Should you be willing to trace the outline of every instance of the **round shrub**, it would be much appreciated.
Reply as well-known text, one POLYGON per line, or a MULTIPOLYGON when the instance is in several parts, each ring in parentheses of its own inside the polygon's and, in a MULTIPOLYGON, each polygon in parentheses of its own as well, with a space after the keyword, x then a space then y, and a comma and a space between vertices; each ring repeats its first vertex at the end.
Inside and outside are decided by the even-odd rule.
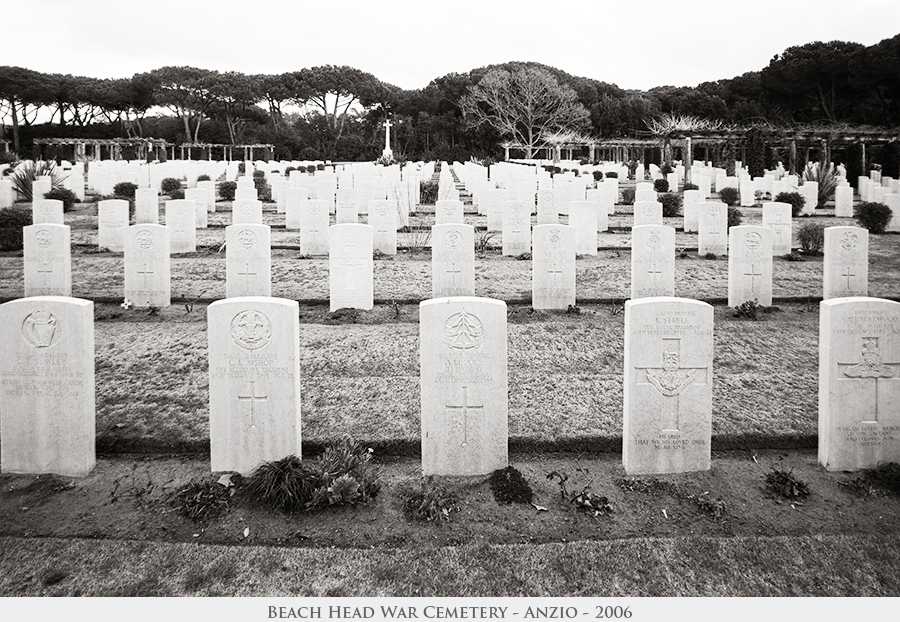
POLYGON ((121 182, 114 185, 114 196, 126 199, 131 199, 135 198, 138 186, 131 182, 121 182))
POLYGON ((180 200, 185 198, 185 191, 180 189, 173 192, 169 195, 170 199, 175 200, 180 200))
POLYGON ((260 170, 254 170, 252 176, 254 180, 263 179, 265 179, 266 175, 264 171, 260 170))
POLYGON ((680 215, 683 201, 681 195, 666 192, 659 195, 657 200, 663 205, 662 209, 663 217, 676 217, 680 215))
POLYGON ((729 187, 719 190, 719 198, 729 206, 733 206, 737 205, 740 199, 740 194, 738 188, 729 187))
POLYGON ((605 175, 606 178, 618 178, 618 173, 614 171, 609 171, 611 172, 607 172, 605 175))
POLYGON ((325 165, 321 163, 316 165, 316 170, 320 171, 324 171, 325 169, 325 165))
POLYGON ((431 205, 435 204, 438 198, 438 193, 439 187, 438 182, 428 180, 428 181, 420 181, 420 203, 424 205, 431 205))
POLYGON ((288 176, 291 171, 298 170, 297 168, 292 166, 287 166, 284 172, 285 176, 288 176))
POLYGON ((635 200, 636 188, 632 187, 622 189, 622 205, 633 205, 635 200))
POLYGON ((197 181, 211 181, 211 179, 209 175, 205 174, 202 174, 198 176, 197 181))
POLYGON ((226 181, 219 184, 218 191, 219 195, 222 200, 229 201, 233 201, 236 193, 237 183, 230 181, 226 181))
POLYGON ((695 184, 691 183, 685 183, 683 189, 684 191, 691 190, 699 190, 699 186, 695 184))
POLYGON ((797 236, 800 243, 802 253, 808 255, 815 255, 819 254, 824 244, 824 233, 825 225, 814 222, 805 222, 798 230, 797 236))
POLYGON ((864 202, 854 207, 854 219, 858 222, 860 226, 866 228, 870 233, 879 234, 884 232, 886 227, 892 218, 893 213, 890 207, 883 203, 875 202, 864 202))
POLYGON ((307 173, 307 168, 308 167, 300 165, 296 170, 297 170, 301 173, 307 173))
POLYGON ((602 171, 594 171, 592 174, 595 181, 599 181, 603 178, 603 174, 602 171))
POLYGON ((31 209, 9 208, 0 209, 0 251, 23 250, 23 227, 32 225, 32 216, 31 209))
POLYGON ((774 197, 774 201, 777 202, 787 203, 791 205, 792 209, 792 216, 797 217, 802 210, 805 204, 805 198, 799 192, 781 192, 774 197))
POLYGON ((730 229, 730 227, 740 226, 742 222, 742 215, 741 211, 737 207, 729 206, 727 214, 727 225, 730 229))
POLYGON ((665 193, 669 191, 669 184, 668 180, 664 179, 656 179, 654 182, 654 190, 659 193, 665 193))
POLYGON ((63 208, 64 212, 68 212, 72 210, 77 200, 77 195, 71 190, 63 188, 55 188, 43 196, 47 199, 59 200, 63 202, 63 208))
POLYGON ((164 195, 171 195, 175 192, 181 189, 181 180, 174 178, 164 178, 161 183, 161 193, 164 195))

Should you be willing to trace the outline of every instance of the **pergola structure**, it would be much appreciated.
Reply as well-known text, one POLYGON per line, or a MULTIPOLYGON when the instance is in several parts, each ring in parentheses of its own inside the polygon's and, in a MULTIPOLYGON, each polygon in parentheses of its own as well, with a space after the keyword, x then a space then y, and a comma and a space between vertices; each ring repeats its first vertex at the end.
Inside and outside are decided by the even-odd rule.
POLYGON ((122 160, 122 150, 126 147, 133 147, 135 151, 135 159, 146 159, 148 152, 153 149, 165 149, 169 144, 164 139, 144 138, 88 139, 83 138, 36 138, 32 141, 39 153, 34 154, 47 159, 55 159, 61 157, 64 149, 72 148, 72 161, 79 162, 93 160, 102 160, 105 147, 107 159, 114 160, 122 160))
MULTIPOLYGON (((235 144, 213 143, 185 143, 180 146, 182 160, 187 159, 192 159, 193 149, 200 149, 199 160, 212 160, 213 149, 222 149, 222 161, 234 161, 234 151, 238 150, 239 155, 243 150, 243 158, 237 158, 240 160, 254 160, 254 150, 262 151, 262 160, 268 161, 273 158, 274 148, 274 144, 235 144)), ((174 146, 173 148, 173 159, 174 157, 174 146)))

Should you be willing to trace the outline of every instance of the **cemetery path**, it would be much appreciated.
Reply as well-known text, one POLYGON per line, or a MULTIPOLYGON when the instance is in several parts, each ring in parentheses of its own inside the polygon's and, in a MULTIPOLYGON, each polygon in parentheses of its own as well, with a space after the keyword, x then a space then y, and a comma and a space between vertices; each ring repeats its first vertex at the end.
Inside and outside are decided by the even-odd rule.
POLYGON ((194 523, 180 515, 172 501, 175 493, 194 480, 214 482, 219 476, 209 473, 209 460, 199 457, 143 456, 126 455, 101 459, 91 475, 82 479, 4 474, 0 478, 0 537, 124 540, 234 545, 275 545, 306 548, 425 548, 472 544, 536 544, 659 537, 728 537, 838 535, 847 534, 900 535, 900 496, 854 473, 828 473, 818 466, 814 450, 774 451, 714 452, 710 471, 664 476, 627 477, 618 454, 512 454, 511 463, 523 474, 535 494, 531 503, 500 504, 494 499, 487 477, 439 478, 457 498, 447 520, 436 523, 417 521, 403 513, 403 499, 420 486, 421 466, 416 458, 386 458, 378 461, 383 489, 370 504, 290 515, 258 506, 239 482, 226 515, 203 523, 194 523), (766 489, 766 476, 778 469, 809 485, 809 496, 782 499, 766 489), (572 503, 579 493, 593 504, 593 509, 572 503))

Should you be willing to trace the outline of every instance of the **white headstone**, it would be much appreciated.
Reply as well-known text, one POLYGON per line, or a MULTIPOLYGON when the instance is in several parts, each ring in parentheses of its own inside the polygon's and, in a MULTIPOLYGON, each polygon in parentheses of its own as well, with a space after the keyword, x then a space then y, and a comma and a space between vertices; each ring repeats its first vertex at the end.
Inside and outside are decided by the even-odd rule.
POLYGON ((531 213, 524 201, 504 201, 502 207, 502 254, 515 256, 531 252, 531 213))
POLYGON ((625 301, 624 404, 623 427, 623 465, 627 474, 662 474, 706 470, 710 468, 711 446, 713 335, 713 307, 704 302, 679 298, 660 297, 625 301))
POLYGON ((247 199, 245 200, 235 200, 232 206, 232 224, 262 224, 262 202, 255 199, 247 199))
POLYGON ((823 300, 847 297, 864 297, 868 295, 868 230, 858 227, 843 226, 839 227, 827 227, 824 231, 823 291, 823 300))
MULTIPOLYGON (((207 201, 206 206, 207 212, 212 213, 216 212, 216 202, 217 194, 215 181, 207 180, 197 182, 197 188, 205 189, 207 201)), ((189 198, 186 193, 185 198, 189 198)))
POLYGON ((4 179, 0 178, 0 209, 10 207, 12 207, 15 201, 15 196, 13 183, 8 179, 4 179))
POLYGON ((881 464, 900 462, 900 342, 900 303, 876 298, 851 297, 826 300, 820 303, 819 350, 819 391, 818 460, 828 471, 842 471, 876 467, 881 464))
POLYGON ((32 209, 33 224, 64 224, 64 206, 62 200, 45 199, 41 199, 33 202, 32 209))
POLYGON ((300 252, 304 255, 321 255, 328 254, 328 242, 329 214, 327 201, 320 200, 301 201, 299 206, 300 252))
POLYGON ((684 230, 686 233, 691 232, 697 232, 699 225, 699 206, 702 200, 700 190, 685 190, 683 198, 684 230))
POLYGON ((373 232, 371 226, 359 224, 340 224, 329 227, 329 270, 330 312, 342 308, 354 308, 368 310, 374 307, 373 272, 373 232))
POLYGON ((135 224, 159 224, 159 191, 155 188, 150 187, 146 188, 137 188, 135 196, 135 224))
POLYGON ((835 189, 835 217, 853 217, 853 188, 849 186, 840 186, 835 189))
POLYGON ((652 201, 636 201, 634 204, 634 212, 633 227, 644 225, 663 225, 663 204, 653 199, 652 201))
POLYGON ((106 248, 113 252, 124 252, 124 245, 125 232, 129 224, 129 201, 120 199, 98 201, 98 247, 106 248))
POLYGON ((555 201, 554 191, 548 188, 539 190, 537 194, 537 225, 548 224, 557 224, 559 221, 559 215, 555 201))
POLYGON ((211 471, 235 471, 247 476, 260 462, 278 460, 290 455, 301 456, 301 414, 299 332, 299 306, 297 301, 265 297, 239 297, 213 302, 208 308, 210 427, 211 471))
POLYGON ((475 267, 474 227, 470 225, 454 223, 432 226, 432 298, 451 296, 474 296, 475 267))
POLYGON ((226 250, 226 296, 230 298, 246 296, 271 296, 271 232, 269 225, 240 224, 227 226, 225 230, 226 250))
POLYGON ((16 300, 0 305, 0 375, 2 379, 2 407, 0 411, 0 469, 3 473, 48 474, 76 477, 87 476, 96 464, 95 444, 95 403, 93 305, 91 301, 68 297, 40 296, 16 300))
POLYGON ((801 211, 801 215, 814 215, 818 201, 818 182, 810 181, 806 180, 798 190, 805 200, 803 207, 801 211))
POLYGON ((165 204, 165 219, 166 225, 169 229, 170 253, 177 253, 196 252, 196 205, 193 201, 183 200, 168 200, 165 204))
POLYGON ((727 204, 720 202, 700 203, 699 214, 698 255, 703 256, 710 253, 720 256, 725 254, 727 250, 727 204))
POLYGON ((197 228, 208 228, 208 208, 209 200, 206 188, 195 187, 184 190, 186 200, 191 200, 195 202, 196 206, 195 212, 197 228))
POLYGON ((257 200, 258 198, 257 188, 251 185, 246 187, 240 187, 236 188, 234 201, 257 200))
POLYGON ((32 199, 33 205, 43 200, 45 194, 50 192, 52 189, 52 182, 47 179, 35 179, 32 184, 32 199))
POLYGON ((161 308, 170 306, 171 294, 170 268, 171 264, 170 257, 171 231, 169 227, 152 224, 141 224, 128 227, 125 236, 125 248, 124 261, 125 267, 124 298, 136 307, 143 308, 155 307, 161 308))
POLYGON ((396 255, 397 251, 398 205, 394 200, 371 200, 368 206, 368 218, 369 224, 373 229, 373 249, 388 255, 396 255))
POLYGON ((661 225, 640 225, 632 229, 631 274, 631 299, 665 296, 674 296, 675 267, 675 228, 661 225))
POLYGON ((56 224, 40 224, 23 227, 24 271, 24 288, 26 297, 37 296, 72 296, 71 270, 71 238, 69 226, 56 224))
POLYGON ((597 202, 579 201, 573 201, 568 203, 569 225, 575 229, 575 254, 580 255, 591 255, 596 256, 598 251, 598 206, 597 202))
POLYGON ((729 239, 728 266, 729 270, 728 303, 729 307, 736 307, 748 301, 756 301, 760 306, 768 307, 772 305, 772 270, 773 254, 772 249, 774 234, 773 230, 767 227, 744 225, 729 228, 729 239))
POLYGON ((435 204, 435 223, 438 225, 443 224, 464 223, 463 214, 464 210, 462 201, 456 200, 438 200, 435 204))
MULTIPOLYGON (((532 278, 532 307, 537 310, 560 309, 564 310, 576 304, 576 287, 575 283, 576 263, 576 228, 568 225, 552 224, 534 226, 533 233, 532 278)), ((570 202, 570 220, 574 210, 578 210, 577 206, 570 202)))
POLYGON ((786 255, 792 253, 792 207, 789 203, 773 202, 763 203, 762 210, 762 220, 763 226, 771 229, 774 235, 773 237, 772 254, 779 256, 786 255))
POLYGON ((420 335, 419 344, 421 399, 422 470, 425 475, 484 475, 508 466, 508 399, 506 305, 503 301, 472 297, 436 298, 421 302, 419 308, 420 335))
POLYGON ((891 209, 892 216, 885 228, 885 232, 900 232, 900 194, 894 193, 887 193, 883 198, 883 203, 891 209))

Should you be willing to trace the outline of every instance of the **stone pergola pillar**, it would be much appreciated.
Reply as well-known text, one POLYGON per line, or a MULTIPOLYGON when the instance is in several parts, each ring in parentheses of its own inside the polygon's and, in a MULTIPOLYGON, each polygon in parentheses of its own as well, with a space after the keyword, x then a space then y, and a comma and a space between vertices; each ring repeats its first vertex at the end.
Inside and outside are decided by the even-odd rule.
POLYGON ((685 138, 683 160, 683 164, 685 171, 684 182, 686 184, 692 183, 691 169, 693 160, 692 147, 692 138, 689 136, 685 138))

